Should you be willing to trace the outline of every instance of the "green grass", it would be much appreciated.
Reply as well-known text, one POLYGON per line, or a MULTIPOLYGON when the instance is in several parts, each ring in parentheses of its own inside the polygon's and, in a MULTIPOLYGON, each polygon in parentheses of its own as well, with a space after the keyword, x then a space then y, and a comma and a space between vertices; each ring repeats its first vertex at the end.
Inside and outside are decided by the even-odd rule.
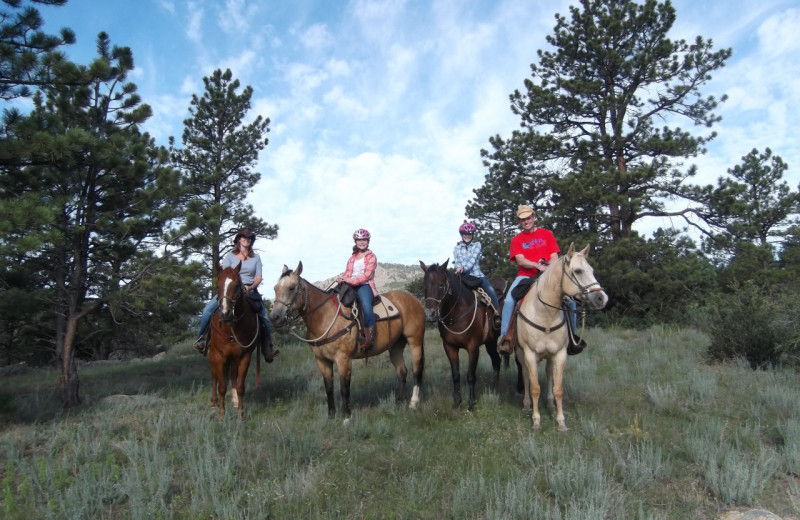
MULTIPOLYGON (((174 346, 163 359, 84 367, 80 371, 82 406, 65 412, 58 405, 58 373, 44 370, 2 378, 0 404, 0 518, 82 519, 285 518, 659 519, 714 518, 725 508, 761 507, 786 518, 800 516, 800 389, 795 371, 778 368, 753 373, 743 362, 709 366, 701 361, 709 341, 695 330, 655 327, 645 331, 587 330, 588 349, 568 359, 565 377, 565 413, 569 432, 557 433, 553 413, 541 397, 542 430, 534 434, 530 415, 522 412, 514 368, 502 371, 499 389, 491 389, 492 374, 488 356, 481 354, 475 413, 453 408, 450 369, 436 331, 427 332, 425 382, 420 407, 414 411, 394 401, 396 378, 387 355, 354 363, 351 389, 352 421, 328 420, 322 381, 308 347, 285 337, 276 363, 262 366, 260 385, 255 388, 255 364, 248 375, 244 422, 239 422, 231 405, 222 424, 210 406, 210 374, 207 359, 195 354, 187 343, 174 346)), ((462 353, 462 395, 466 395, 466 354, 462 353)))

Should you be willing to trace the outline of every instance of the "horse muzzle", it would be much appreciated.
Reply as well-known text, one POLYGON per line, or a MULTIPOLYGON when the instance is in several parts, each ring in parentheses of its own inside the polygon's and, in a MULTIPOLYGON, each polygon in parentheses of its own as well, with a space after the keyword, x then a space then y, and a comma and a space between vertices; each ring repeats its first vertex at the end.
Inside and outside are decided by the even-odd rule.
POLYGON ((594 310, 598 310, 602 309, 607 305, 608 301, 608 297, 604 290, 599 288, 594 290, 591 290, 586 294, 582 296, 582 299, 588 303, 594 310))
POLYGON ((440 318, 438 309, 430 308, 425 308, 424 311, 426 319, 429 323, 434 323, 438 322, 440 318))

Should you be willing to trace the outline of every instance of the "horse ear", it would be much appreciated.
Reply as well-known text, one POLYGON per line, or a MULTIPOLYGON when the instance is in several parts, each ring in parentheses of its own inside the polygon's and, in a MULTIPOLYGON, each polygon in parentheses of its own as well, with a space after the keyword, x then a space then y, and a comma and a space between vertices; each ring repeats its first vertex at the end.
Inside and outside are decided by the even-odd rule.
POLYGON ((449 257, 442 265, 442 269, 446 270, 449 262, 449 257))
POLYGON ((303 266, 302 261, 299 261, 298 265, 293 274, 299 276, 301 275, 303 268, 303 266))
POLYGON ((239 273, 241 269, 242 263, 240 260, 239 262, 234 270, 237 274, 239 273))
POLYGON ((427 267, 420 259, 419 263, 423 271, 423 272, 427 272, 427 267))
POLYGON ((223 270, 222 269, 222 268, 218 261, 217 260, 214 265, 215 272, 218 273, 223 270))
POLYGON ((284 263, 282 271, 282 275, 286 273, 286 272, 290 270, 289 269, 284 263))
POLYGON ((587 244, 585 248, 581 251, 580 252, 584 257, 588 258, 589 251, 590 247, 590 244, 587 244))
POLYGON ((573 257, 575 250, 574 243, 575 242, 571 243, 567 253, 568 258, 572 258, 572 255, 573 257))

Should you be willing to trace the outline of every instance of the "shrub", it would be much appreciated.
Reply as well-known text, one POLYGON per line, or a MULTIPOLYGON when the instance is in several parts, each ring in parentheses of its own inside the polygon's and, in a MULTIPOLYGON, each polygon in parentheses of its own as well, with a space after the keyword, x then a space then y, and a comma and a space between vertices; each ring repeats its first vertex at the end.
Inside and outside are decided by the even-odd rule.
POLYGON ((709 320, 707 330, 711 343, 708 352, 711 358, 717 360, 746 359, 752 368, 760 368, 777 363, 783 358, 795 358, 798 346, 798 323, 791 318, 798 313, 798 296, 790 295, 769 296, 752 282, 747 282, 743 285, 735 284, 731 286, 732 292, 716 296, 709 309, 709 320))

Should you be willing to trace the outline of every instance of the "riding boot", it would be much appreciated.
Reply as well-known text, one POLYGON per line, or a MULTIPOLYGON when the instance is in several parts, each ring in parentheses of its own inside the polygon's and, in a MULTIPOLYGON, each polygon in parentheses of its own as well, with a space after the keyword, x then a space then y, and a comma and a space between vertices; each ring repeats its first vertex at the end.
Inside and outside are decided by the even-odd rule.
POLYGON ((365 352, 369 350, 374 347, 376 341, 377 329, 377 324, 369 325, 365 330, 365 341, 362 348, 365 352))
POLYGON ((264 317, 260 315, 261 338, 260 345, 261 351, 266 362, 268 363, 272 363, 275 357, 279 354, 279 350, 272 341, 272 337, 268 330, 264 317))
POLYGON ((205 327, 192 345, 192 348, 202 355, 204 356, 207 354, 208 348, 210 328, 210 320, 208 325, 205 327))
POLYGON ((512 354, 514 350, 514 343, 516 332, 516 316, 517 310, 515 309, 510 321, 508 329, 505 336, 501 339, 498 345, 497 350, 503 353, 512 354))

